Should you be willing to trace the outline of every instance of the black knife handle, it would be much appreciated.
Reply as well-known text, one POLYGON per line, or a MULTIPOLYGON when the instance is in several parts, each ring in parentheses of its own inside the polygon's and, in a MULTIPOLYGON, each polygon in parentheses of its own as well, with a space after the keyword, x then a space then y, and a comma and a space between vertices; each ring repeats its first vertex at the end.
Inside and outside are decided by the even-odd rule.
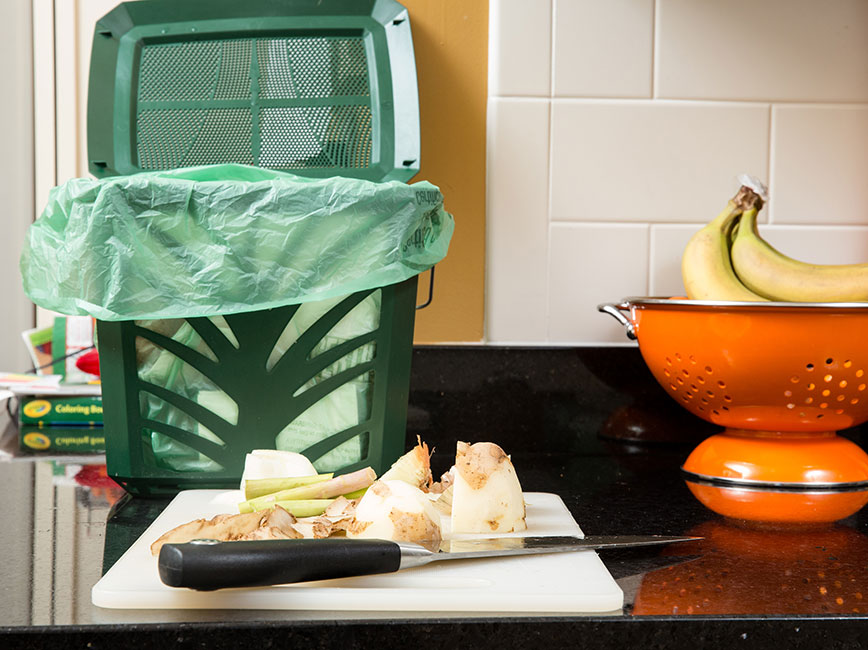
POLYGON ((271 540, 216 542, 208 540, 177 544, 164 544, 159 553, 159 575, 164 584, 174 587, 185 587, 198 590, 212 590, 224 588, 263 586, 393 572, 399 570, 401 559, 400 547, 392 541, 374 539, 326 538, 321 539, 271 540))

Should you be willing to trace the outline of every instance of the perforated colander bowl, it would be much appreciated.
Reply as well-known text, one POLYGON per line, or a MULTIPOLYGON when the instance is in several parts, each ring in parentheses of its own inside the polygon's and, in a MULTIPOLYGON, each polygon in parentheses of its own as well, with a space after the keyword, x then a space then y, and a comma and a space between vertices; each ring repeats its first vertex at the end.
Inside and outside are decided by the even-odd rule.
POLYGON ((655 378, 674 399, 693 414, 727 428, 777 432, 813 432, 836 431, 868 421, 868 303, 769 303, 702 301, 656 298, 629 298, 619 303, 601 305, 599 309, 616 317, 627 329, 628 336, 638 339, 640 352, 655 378))
POLYGON ((835 432, 868 421, 868 303, 717 302, 658 298, 630 298, 616 304, 603 304, 599 309, 616 317, 639 343, 639 349, 649 369, 668 394, 690 412, 725 429, 699 443, 681 467, 687 486, 700 502, 723 516, 767 522, 803 524, 834 521, 851 515, 868 503, 868 455, 859 445, 835 432))

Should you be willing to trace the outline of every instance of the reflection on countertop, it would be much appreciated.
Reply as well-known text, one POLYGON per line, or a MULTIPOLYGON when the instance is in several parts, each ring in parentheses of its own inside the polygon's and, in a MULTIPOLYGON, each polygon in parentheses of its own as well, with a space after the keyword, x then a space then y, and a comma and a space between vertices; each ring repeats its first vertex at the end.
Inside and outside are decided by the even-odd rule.
MULTIPOLYGON (((490 633, 533 634, 535 639, 571 639, 583 625, 593 626, 597 647, 628 642, 637 629, 617 623, 646 621, 669 634, 684 630, 675 623, 702 620, 714 630, 721 620, 738 620, 741 629, 758 616, 771 639, 790 633, 779 622, 825 616, 831 634, 849 629, 847 621, 866 622, 868 592, 868 517, 864 510, 832 526, 797 529, 763 527, 725 519, 706 509, 690 492, 678 470, 692 447, 710 432, 702 422, 672 416, 670 398, 652 381, 635 348, 555 349, 423 348, 415 350, 407 438, 409 448, 418 435, 434 449, 434 475, 446 468, 456 441, 495 440, 511 454, 524 490, 558 493, 587 535, 626 534, 698 535, 705 540, 661 549, 637 549, 600 552, 601 558, 626 594, 624 611, 608 616, 475 615, 468 613, 345 612, 104 610, 92 606, 89 590, 164 508, 168 500, 131 499, 105 477, 99 457, 89 463, 34 459, 0 462, 6 497, 0 503, 6 559, 0 566, 0 630, 25 634, 43 625, 58 629, 84 625, 94 633, 131 633, 135 624, 196 624, 217 635, 237 625, 279 625, 289 635, 297 623, 332 625, 335 621, 388 622, 402 638, 427 638, 420 628, 401 626, 417 620, 449 634, 474 634, 472 622, 503 627, 485 627, 490 633), (629 374, 629 381, 617 382, 618 372, 629 374)), ((859 444, 865 444, 862 429, 844 433, 859 444)), ((369 628, 352 628, 363 638, 369 628)))
POLYGON ((123 490, 107 478, 102 460, 76 458, 73 463, 58 459, 47 460, 31 459, 26 462, 5 462, 0 465, 4 486, 4 498, 0 511, 4 524, 0 535, 5 551, 5 561, 0 564, 0 582, 4 585, 0 618, 3 625, 66 625, 81 622, 82 603, 89 603, 91 586, 100 576, 105 526, 110 509, 124 494, 123 490))
MULTIPOLYGON (((705 537, 693 551, 700 556, 692 562, 649 572, 643 578, 634 602, 633 615, 721 615, 794 614, 813 615, 864 614, 868 609, 868 536, 848 526, 836 525, 809 528, 789 527, 772 527, 735 521, 712 520, 690 529, 689 534, 705 537)), ((665 553, 674 559, 679 551, 673 547, 665 553)))

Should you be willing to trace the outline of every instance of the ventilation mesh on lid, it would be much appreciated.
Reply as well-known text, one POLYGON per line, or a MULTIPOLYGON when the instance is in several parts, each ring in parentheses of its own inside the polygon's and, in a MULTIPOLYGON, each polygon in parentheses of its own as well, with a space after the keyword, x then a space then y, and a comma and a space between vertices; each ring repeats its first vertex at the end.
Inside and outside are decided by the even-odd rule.
POLYGON ((142 169, 152 170, 232 162, 278 169, 343 168, 365 168, 371 166, 372 142, 372 117, 367 58, 362 36, 214 40, 144 45, 141 54, 137 103, 137 162, 142 169))
POLYGON ((369 166, 371 155, 371 112, 369 106, 351 106, 295 108, 267 108, 261 110, 262 147, 260 157, 260 166, 272 168, 297 169, 311 167, 325 167, 360 168, 369 166), (293 146, 287 147, 286 142, 291 142, 293 146))
POLYGON ((362 38, 306 38, 258 40, 259 69, 262 74, 260 96, 264 98, 317 98, 358 96, 369 97, 367 61, 362 38))
POLYGON ((220 70, 214 70, 213 75, 217 78, 214 96, 215 99, 240 99, 247 100, 251 99, 250 68, 250 62, 252 51, 252 41, 248 40, 223 41, 220 70))
POLYGON ((143 47, 142 54, 138 98, 140 102, 159 101, 198 101, 207 100, 213 97, 213 88, 216 74, 221 62, 221 43, 216 41, 201 41, 143 47))

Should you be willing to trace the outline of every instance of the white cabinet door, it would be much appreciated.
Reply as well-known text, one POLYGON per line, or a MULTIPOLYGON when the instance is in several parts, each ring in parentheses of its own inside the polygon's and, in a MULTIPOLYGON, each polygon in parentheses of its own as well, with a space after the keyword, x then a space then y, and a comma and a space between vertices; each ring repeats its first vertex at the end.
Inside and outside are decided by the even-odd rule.
MULTIPOLYGON (((33 140, 35 161, 33 194, 36 215, 44 208, 51 188, 73 178, 89 176, 87 165, 87 135, 86 128, 88 77, 92 37, 96 21, 119 4, 121 0, 14 0, 14 4, 32 5, 34 129, 33 140)), ((48 326, 53 320, 54 313, 38 308, 35 313, 38 326, 48 326)))
POLYGON ((34 214, 33 177, 33 125, 31 0, 3 0, 0 4, 0 370, 27 370, 28 358, 20 333, 33 325, 33 306, 26 298, 23 292, 18 263, 26 229, 34 214))

